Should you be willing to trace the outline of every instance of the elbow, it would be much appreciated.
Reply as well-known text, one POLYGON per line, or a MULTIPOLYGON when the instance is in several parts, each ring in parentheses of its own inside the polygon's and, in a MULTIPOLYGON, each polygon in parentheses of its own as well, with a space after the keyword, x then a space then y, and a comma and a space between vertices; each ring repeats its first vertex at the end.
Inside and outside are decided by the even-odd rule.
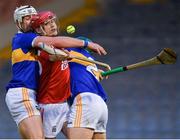
POLYGON ((56 42, 54 41, 54 37, 53 37, 39 36, 35 38, 33 42, 33 46, 38 46, 38 44, 42 42, 48 45, 53 45, 53 47, 56 42))

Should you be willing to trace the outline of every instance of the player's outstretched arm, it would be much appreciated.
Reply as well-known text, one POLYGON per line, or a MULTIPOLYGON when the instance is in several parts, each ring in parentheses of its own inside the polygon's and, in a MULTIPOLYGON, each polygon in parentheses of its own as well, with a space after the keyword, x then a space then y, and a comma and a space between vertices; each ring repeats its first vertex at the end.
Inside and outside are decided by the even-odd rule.
POLYGON ((61 36, 55 37, 37 36, 39 37, 36 37, 33 43, 33 46, 38 46, 39 43, 42 42, 48 45, 51 45, 56 47, 57 48, 64 48, 81 47, 87 47, 93 51, 98 53, 100 55, 105 55, 107 54, 104 48, 98 44, 97 43, 89 42, 74 38, 69 37, 65 37, 61 36))

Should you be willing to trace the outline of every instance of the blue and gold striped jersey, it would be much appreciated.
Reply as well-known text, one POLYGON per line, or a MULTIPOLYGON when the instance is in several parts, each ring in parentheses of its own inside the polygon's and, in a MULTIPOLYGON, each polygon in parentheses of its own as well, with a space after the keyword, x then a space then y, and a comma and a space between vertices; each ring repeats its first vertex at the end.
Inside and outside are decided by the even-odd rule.
POLYGON ((35 37, 37 37, 37 35, 36 34, 32 32, 27 32, 29 33, 18 33, 13 37, 12 44, 12 56, 11 60, 12 64, 12 78, 6 88, 7 90, 10 88, 25 87, 27 88, 36 90, 38 85, 39 71, 39 67, 35 52, 35 51, 32 47, 32 43, 35 37))
MULTIPOLYGON (((99 82, 99 73, 97 68, 96 65, 89 62, 87 62, 75 59, 72 59, 69 63, 70 69, 71 81, 71 85, 72 101, 79 93, 86 92, 90 92, 98 95, 103 98, 102 99, 106 101, 107 100, 107 96, 104 90, 99 82)), ((88 51, 84 49, 80 48, 72 48, 68 49, 70 52, 70 53, 76 56, 84 57, 89 59, 94 60, 94 59, 88 51)))

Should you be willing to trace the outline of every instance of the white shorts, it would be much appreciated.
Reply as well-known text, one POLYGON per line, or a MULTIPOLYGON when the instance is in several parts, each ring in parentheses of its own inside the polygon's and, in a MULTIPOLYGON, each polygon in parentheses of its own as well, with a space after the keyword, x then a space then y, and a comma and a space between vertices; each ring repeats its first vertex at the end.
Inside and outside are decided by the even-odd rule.
POLYGON ((55 138, 57 135, 62 129, 64 122, 66 122, 66 116, 69 109, 69 107, 67 103, 68 102, 63 102, 65 103, 49 104, 39 104, 39 105, 41 109, 41 113, 43 122, 44 134, 46 138, 55 138))
POLYGON ((68 126, 66 127, 74 127, 89 128, 94 129, 95 132, 100 132, 105 133, 106 131, 106 127, 108 119, 108 111, 107 106, 103 99, 99 96, 93 93, 85 92, 84 92, 75 97, 74 101, 67 115, 67 120, 68 126))
POLYGON ((13 118, 17 125, 23 120, 26 118, 36 115, 40 115, 40 111, 38 105, 36 101, 36 92, 33 90, 25 88, 21 88, 21 87, 19 88, 10 88, 7 93, 6 96, 5 100, 9 110, 13 118))

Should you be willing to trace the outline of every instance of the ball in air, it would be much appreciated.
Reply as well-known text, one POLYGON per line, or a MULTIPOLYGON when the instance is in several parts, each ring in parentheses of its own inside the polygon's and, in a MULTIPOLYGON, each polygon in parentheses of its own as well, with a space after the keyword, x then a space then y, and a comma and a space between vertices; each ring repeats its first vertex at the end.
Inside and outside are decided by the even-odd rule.
POLYGON ((72 34, 75 33, 75 27, 72 25, 68 25, 70 26, 67 26, 66 30, 68 34, 72 34))

